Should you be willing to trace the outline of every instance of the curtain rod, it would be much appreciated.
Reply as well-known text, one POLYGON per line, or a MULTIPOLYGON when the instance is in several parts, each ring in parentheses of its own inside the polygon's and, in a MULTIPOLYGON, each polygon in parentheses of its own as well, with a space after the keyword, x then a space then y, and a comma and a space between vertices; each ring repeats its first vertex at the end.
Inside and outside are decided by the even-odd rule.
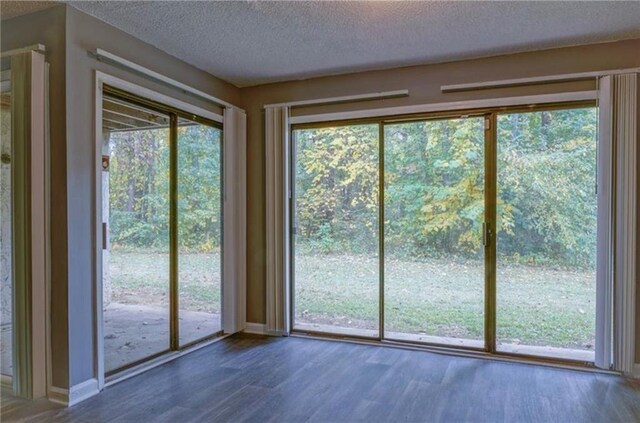
POLYGON ((186 93, 215 104, 227 108, 234 108, 240 111, 244 110, 232 104, 204 92, 187 85, 142 66, 116 55, 98 48, 93 52, 89 51, 89 54, 94 57, 99 61, 108 63, 118 65, 126 69, 143 75, 148 78, 180 90, 186 93))
POLYGON ((2 58, 9 57, 18 54, 33 51, 41 53, 45 53, 45 45, 41 44, 36 44, 22 48, 15 49, 2 52, 0 56, 2 58))
POLYGON ((406 89, 400 90, 380 92, 334 97, 298 101, 270 104, 264 105, 264 108, 273 107, 296 107, 314 105, 324 105, 350 102, 365 101, 379 99, 396 98, 409 96, 409 90, 406 89))
POLYGON ((446 93, 497 88, 501 88, 550 83, 565 82, 587 80, 607 75, 630 73, 636 73, 640 72, 640 68, 629 68, 627 69, 619 69, 599 71, 565 74, 546 76, 511 79, 458 84, 446 85, 441 85, 441 91, 446 93))

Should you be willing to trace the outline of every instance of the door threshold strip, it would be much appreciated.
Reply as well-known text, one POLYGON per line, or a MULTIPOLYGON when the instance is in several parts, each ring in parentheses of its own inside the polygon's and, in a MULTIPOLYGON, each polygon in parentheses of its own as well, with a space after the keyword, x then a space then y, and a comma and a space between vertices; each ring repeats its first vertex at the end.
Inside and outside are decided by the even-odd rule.
POLYGON ((171 351, 156 358, 127 369, 106 378, 104 386, 106 388, 148 371, 172 361, 176 359, 218 342, 232 335, 230 334, 226 334, 193 345, 183 350, 177 351, 171 351))
POLYGON ((485 351, 471 349, 453 348, 402 342, 386 340, 379 340, 315 334, 296 332, 291 332, 290 336, 302 338, 338 342, 345 342, 364 345, 428 352, 437 354, 471 358, 482 359, 531 365, 539 365, 563 369, 605 374, 621 376, 621 372, 597 368, 592 363, 576 362, 565 360, 558 360, 522 355, 513 355, 505 353, 492 353, 485 351))

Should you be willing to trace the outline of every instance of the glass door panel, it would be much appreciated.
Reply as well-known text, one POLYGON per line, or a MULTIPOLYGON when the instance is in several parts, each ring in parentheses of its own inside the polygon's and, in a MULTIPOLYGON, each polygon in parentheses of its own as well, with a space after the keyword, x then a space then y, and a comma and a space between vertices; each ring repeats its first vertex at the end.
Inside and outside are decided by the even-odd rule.
POLYGON ((503 114, 498 115, 497 212, 497 350, 503 352, 589 361, 594 360, 596 280, 595 275, 597 211, 596 194, 596 136, 597 118, 596 107, 503 114))
POLYGON ((170 346, 169 277, 169 116, 105 95, 103 103, 103 216, 109 241, 103 250, 103 304, 105 369, 108 374, 168 350, 170 346))
POLYGON ((384 286, 385 338, 402 341, 433 343, 480 348, 484 348, 485 276, 482 228, 485 207, 484 188, 484 116, 455 119, 420 121, 384 125, 384 158, 385 186, 384 199, 385 231, 384 286))
POLYGON ((214 127, 199 124, 180 119, 178 130, 178 264, 179 338, 181 346, 192 343, 215 334, 221 330, 222 223, 222 130, 214 127))
POLYGON ((379 332, 379 283, 378 174, 379 124, 362 124, 358 125, 294 130, 294 175, 295 199, 293 208, 294 224, 294 283, 293 302, 294 306, 293 329, 300 330, 360 336, 377 337, 379 332))

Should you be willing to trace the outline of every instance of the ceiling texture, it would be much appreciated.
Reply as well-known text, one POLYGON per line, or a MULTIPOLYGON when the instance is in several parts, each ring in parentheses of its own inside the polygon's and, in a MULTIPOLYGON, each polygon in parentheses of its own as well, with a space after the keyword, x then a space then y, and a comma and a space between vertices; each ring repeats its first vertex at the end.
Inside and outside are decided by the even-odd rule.
POLYGON ((112 25, 186 62, 241 87, 281 81, 358 71, 451 61, 478 57, 640 37, 640 1, 622 2, 430 2, 426 1, 346 2, 300 1, 296 2, 244 1, 68 1, 70 5, 112 25))
POLYGON ((18 16, 34 12, 54 6, 58 3, 51 1, 0 1, 0 15, 3 20, 18 16))

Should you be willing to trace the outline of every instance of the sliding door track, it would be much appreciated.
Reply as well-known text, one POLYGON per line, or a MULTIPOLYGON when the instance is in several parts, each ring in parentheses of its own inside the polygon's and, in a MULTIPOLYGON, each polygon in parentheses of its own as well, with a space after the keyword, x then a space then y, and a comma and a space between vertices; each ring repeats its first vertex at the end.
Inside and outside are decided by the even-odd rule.
POLYGON ((461 357, 493 360, 533 365, 540 365, 565 369, 615 375, 621 375, 621 372, 597 368, 594 363, 574 360, 566 360, 500 352, 492 353, 480 348, 464 347, 450 347, 438 345, 413 342, 404 342, 353 336, 346 336, 313 332, 306 332, 291 330, 291 336, 296 337, 310 339, 353 343, 374 346, 427 352, 461 357))

